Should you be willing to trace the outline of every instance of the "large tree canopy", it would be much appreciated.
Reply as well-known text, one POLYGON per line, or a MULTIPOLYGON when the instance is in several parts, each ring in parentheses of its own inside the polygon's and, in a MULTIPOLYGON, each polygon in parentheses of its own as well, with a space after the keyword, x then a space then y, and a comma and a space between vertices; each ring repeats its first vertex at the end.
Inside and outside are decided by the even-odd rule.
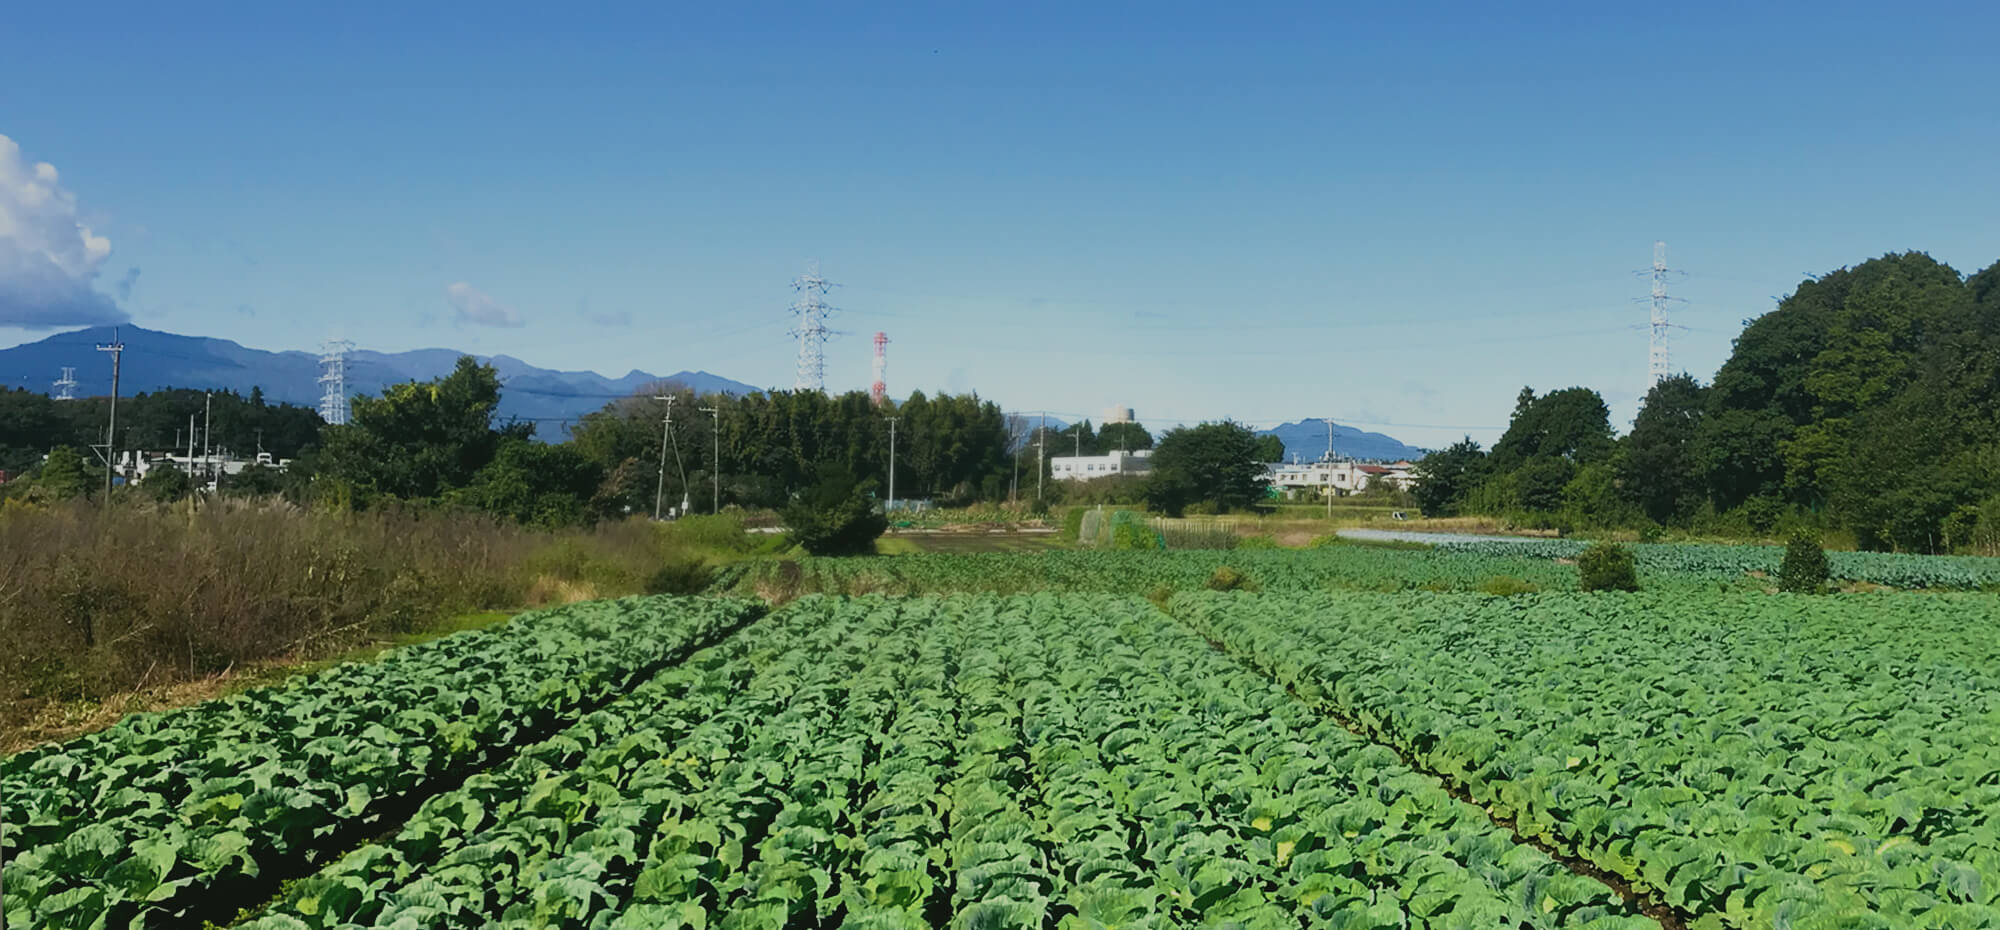
POLYGON ((1147 484, 1148 504, 1175 517, 1197 504, 1218 514, 1248 508, 1264 498, 1269 479, 1256 433, 1230 420, 1167 431, 1161 438, 1151 458, 1153 470, 1147 484))
POLYGON ((1453 504, 1496 513, 1544 513, 1559 495, 1568 522, 1615 523, 1628 518, 1612 511, 1633 506, 1650 521, 1770 530, 1785 520, 1850 531, 1862 546, 1923 551, 1990 550, 2000 541, 2000 410, 2000 263, 1967 278, 1921 252, 1894 253, 1804 281, 1773 310, 1748 323, 1708 388, 1686 376, 1664 380, 1651 389, 1629 435, 1614 442, 1595 392, 1574 388, 1540 397, 1523 389, 1507 432, 1495 446, 1476 490, 1465 492, 1465 456, 1432 456, 1417 494, 1428 512, 1447 512, 1453 504), (1568 474, 1560 495, 1552 488, 1568 474))
POLYGON ((1702 420, 1706 401, 1705 389, 1689 375, 1683 374, 1657 382, 1645 397, 1631 432, 1626 438, 1624 454, 1618 461, 1618 477, 1627 495, 1649 519, 1661 523, 1682 523, 1702 505, 1706 489, 1701 464, 1695 453, 1694 440, 1702 420))
POLYGON ((402 383, 385 388, 379 397, 355 397, 348 425, 327 427, 325 446, 317 464, 317 475, 347 484, 366 495, 384 495, 409 499, 430 499, 470 483, 474 475, 491 462, 505 439, 531 437, 533 424, 493 424, 501 387, 496 370, 469 357, 460 358, 452 374, 431 381, 402 383))

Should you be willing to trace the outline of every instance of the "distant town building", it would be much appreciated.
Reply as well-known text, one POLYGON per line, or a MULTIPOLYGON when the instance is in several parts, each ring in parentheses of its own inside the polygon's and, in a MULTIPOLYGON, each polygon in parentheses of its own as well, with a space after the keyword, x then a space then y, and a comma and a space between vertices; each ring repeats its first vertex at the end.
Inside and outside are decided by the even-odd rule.
POLYGON ((148 452, 137 450, 127 450, 119 454, 115 474, 141 482, 149 472, 157 468, 168 468, 182 471, 195 478, 212 480, 219 476, 236 476, 254 465, 285 471, 291 463, 292 459, 276 459, 269 453, 260 452, 252 459, 242 459, 226 452, 215 452, 211 454, 179 455, 169 452, 148 452))
POLYGON ((1050 459, 1052 475, 1055 479, 1083 481, 1120 474, 1144 474, 1151 470, 1150 449, 1129 452, 1116 452, 1099 456, 1057 456, 1050 459))
POLYGON ((1127 406, 1113 405, 1106 410, 1103 420, 1103 424, 1118 424, 1135 422, 1135 415, 1133 409, 1127 406))
POLYGON ((1272 487, 1289 496, 1311 493, 1344 496, 1361 491, 1376 483, 1387 484, 1405 491, 1416 483, 1409 462, 1401 462, 1388 465, 1368 464, 1342 460, 1311 462, 1275 463, 1267 466, 1272 487))

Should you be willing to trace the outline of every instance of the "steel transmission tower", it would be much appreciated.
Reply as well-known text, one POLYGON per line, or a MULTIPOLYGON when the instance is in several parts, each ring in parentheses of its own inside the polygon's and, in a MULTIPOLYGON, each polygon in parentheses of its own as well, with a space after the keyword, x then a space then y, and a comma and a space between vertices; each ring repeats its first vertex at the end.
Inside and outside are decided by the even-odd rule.
POLYGON ((877 332, 874 339, 873 374, 870 392, 873 405, 879 407, 886 401, 886 346, 889 340, 885 332, 877 332))
POLYGON ((809 265, 806 273, 794 279, 793 286, 799 296, 790 309, 798 318, 797 326, 790 333, 798 338, 798 352, 794 391, 824 391, 825 344, 831 333, 826 324, 826 318, 835 309, 825 302, 824 296, 833 285, 820 276, 816 262, 809 265))
POLYGON ((75 367, 63 367, 62 372, 62 378, 54 382, 54 387, 58 389, 53 399, 59 401, 75 400, 74 390, 78 384, 74 375, 75 367))
POLYGON ((1668 275, 1677 273, 1666 265, 1666 243, 1656 240, 1654 247, 1654 258, 1650 273, 1652 285, 1650 300, 1649 353, 1649 387, 1673 376, 1669 345, 1669 331, 1672 327, 1668 311, 1670 302, 1678 299, 1667 296, 1668 275))
POLYGON ((322 373, 318 380, 322 387, 322 397, 318 409, 323 421, 330 425, 344 425, 348 422, 349 406, 345 377, 346 353, 353 349, 353 344, 345 340, 329 340, 323 344, 320 359, 322 373))

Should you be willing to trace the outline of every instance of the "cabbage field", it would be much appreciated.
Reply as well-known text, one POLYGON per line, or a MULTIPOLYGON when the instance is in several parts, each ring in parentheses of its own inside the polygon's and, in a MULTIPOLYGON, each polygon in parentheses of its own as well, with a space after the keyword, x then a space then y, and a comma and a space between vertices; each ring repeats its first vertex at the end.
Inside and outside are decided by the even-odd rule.
POLYGON ((1562 591, 1555 562, 1535 555, 1347 548, 1322 552, 1076 553, 805 562, 722 579, 734 591, 821 571, 828 586, 882 585, 885 561, 908 588, 959 585, 980 569, 1043 557, 990 582, 1018 593, 807 595, 776 606, 740 596, 634 598, 561 607, 180 711, 133 717, 101 733, 0 760, 8 927, 505 928, 1288 928, 2000 928, 2000 601, 1988 594, 1880 593, 1802 597, 1690 579, 1630 595, 1562 591), (1462 590, 1498 568, 1535 565, 1548 590, 1507 598, 1462 590), (1202 591, 1210 572, 1226 565, 1257 579, 1256 590, 1202 591))

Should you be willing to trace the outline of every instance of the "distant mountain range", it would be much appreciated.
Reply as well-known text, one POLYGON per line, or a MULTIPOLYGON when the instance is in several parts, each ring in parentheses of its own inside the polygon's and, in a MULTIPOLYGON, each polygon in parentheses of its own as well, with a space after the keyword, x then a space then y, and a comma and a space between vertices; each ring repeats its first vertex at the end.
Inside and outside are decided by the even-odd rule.
MULTIPOLYGON (((1352 459, 1385 461, 1414 460, 1424 455, 1424 450, 1410 446, 1384 434, 1364 431, 1337 423, 1333 425, 1332 448, 1337 455, 1352 459)), ((1322 419, 1307 419, 1260 431, 1258 435, 1276 435, 1285 445, 1284 461, 1291 461, 1295 454, 1300 461, 1315 461, 1324 456, 1328 447, 1328 426, 1322 419)))
MULTIPOLYGON (((300 351, 273 352, 248 348, 226 339, 186 336, 123 325, 115 334, 124 344, 120 389, 125 395, 168 388, 231 390, 245 394, 259 386, 268 400, 316 407, 321 396, 319 355, 300 351)), ((671 380, 699 393, 747 394, 759 388, 703 371, 685 371, 663 376, 635 370, 614 379, 596 373, 543 369, 509 356, 478 356, 497 370, 503 380, 500 417, 541 420, 538 433, 545 438, 560 438, 560 420, 577 418, 650 384, 671 380)), ((0 386, 49 392, 65 366, 76 369, 77 396, 98 396, 110 393, 110 359, 94 347, 115 338, 112 328, 102 327, 68 332, 0 351, 0 386)), ((348 354, 345 383, 349 395, 378 393, 387 385, 413 380, 428 380, 449 373, 463 352, 438 348, 392 353, 358 350, 348 354)))

